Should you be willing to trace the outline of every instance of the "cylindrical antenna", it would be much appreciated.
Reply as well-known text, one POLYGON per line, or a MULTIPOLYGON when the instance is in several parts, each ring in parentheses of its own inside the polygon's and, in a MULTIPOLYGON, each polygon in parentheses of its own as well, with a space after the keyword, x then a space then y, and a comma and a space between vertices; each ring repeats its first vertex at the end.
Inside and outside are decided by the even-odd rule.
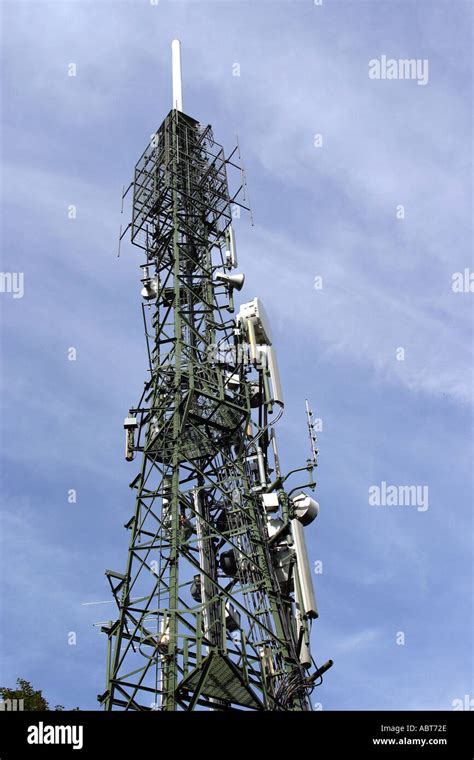
POLYGON ((173 102, 173 108, 179 111, 183 111, 182 96, 181 58, 181 44, 179 40, 176 39, 172 41, 172 80, 173 102))

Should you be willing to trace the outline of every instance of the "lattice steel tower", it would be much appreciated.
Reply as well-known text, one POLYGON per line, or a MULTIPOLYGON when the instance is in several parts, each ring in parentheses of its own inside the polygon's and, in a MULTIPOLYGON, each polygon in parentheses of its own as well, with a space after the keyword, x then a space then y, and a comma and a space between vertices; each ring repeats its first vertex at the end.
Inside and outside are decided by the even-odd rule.
MULTIPOLYGON (((318 513, 318 504, 298 487, 286 493, 280 467, 274 424, 283 411, 283 399, 268 321, 259 298, 246 302, 235 313, 234 294, 242 288, 244 275, 230 273, 237 264, 231 208, 245 205, 245 180, 231 198, 226 172, 237 165, 214 140, 212 130, 182 112, 179 42, 173 41, 173 106, 137 163, 134 171, 131 225, 131 241, 144 252, 142 305, 150 371, 140 401, 125 420, 126 460, 141 456, 141 469, 130 485, 136 493, 135 513, 126 525, 130 535, 125 573, 106 571, 118 608, 118 619, 101 627, 108 636, 106 690, 98 699, 108 709, 157 710, 230 709, 275 710, 311 710, 310 691, 331 661, 311 674, 310 626, 317 613, 303 531, 318 513)), ((308 473, 306 485, 314 489, 313 472, 317 457, 311 411, 307 406, 312 455, 300 470, 308 473)))

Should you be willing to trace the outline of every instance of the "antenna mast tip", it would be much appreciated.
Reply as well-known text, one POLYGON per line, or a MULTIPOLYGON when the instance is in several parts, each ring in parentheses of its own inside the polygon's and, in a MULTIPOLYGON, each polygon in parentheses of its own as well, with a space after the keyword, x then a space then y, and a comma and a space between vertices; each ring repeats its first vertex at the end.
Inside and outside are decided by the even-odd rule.
POLYGON ((181 58, 181 43, 179 39, 174 39, 171 44, 172 52, 172 72, 173 108, 179 111, 183 111, 182 94, 181 58))

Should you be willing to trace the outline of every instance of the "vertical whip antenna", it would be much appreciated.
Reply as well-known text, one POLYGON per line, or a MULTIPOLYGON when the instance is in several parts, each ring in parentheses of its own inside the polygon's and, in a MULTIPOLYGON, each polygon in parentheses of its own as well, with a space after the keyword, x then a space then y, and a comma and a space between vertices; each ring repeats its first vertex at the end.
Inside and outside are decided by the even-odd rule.
POLYGON ((179 40, 176 39, 172 41, 172 76, 173 108, 179 111, 183 111, 182 94, 181 58, 181 44, 179 40))
POLYGON ((317 443, 317 439, 313 417, 313 413, 309 404, 308 400, 305 400, 307 420, 309 437, 310 441, 311 459, 314 466, 317 466, 317 458, 318 454, 317 443))

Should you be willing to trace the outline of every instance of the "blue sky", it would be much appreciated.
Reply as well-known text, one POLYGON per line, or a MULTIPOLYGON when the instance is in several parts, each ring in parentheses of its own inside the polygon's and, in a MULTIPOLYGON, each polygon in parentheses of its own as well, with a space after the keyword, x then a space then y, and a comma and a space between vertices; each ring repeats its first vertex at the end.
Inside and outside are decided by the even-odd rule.
POLYGON ((320 515, 308 532, 311 559, 323 561, 323 573, 314 577, 320 615, 313 628, 313 653, 319 663, 331 657, 336 663, 312 698, 326 709, 451 709, 452 701, 474 693, 472 678, 472 293, 452 293, 452 273, 472 268, 472 188, 472 5, 468 2, 301 2, 97 2, 22 2, 2 2, 2 272, 24 272, 24 298, 1 292, 2 484, 0 603, 0 684, 11 685, 19 675, 43 690, 50 703, 96 709, 96 695, 104 689, 106 641, 92 623, 116 617, 111 603, 84 607, 83 602, 110 600, 104 569, 123 570, 127 546, 126 523, 134 506, 129 486, 136 469, 123 459, 123 417, 140 394, 147 367, 140 309, 139 252, 125 244, 118 260, 117 249, 121 191, 150 136, 171 107, 170 42, 176 36, 183 42, 184 111, 212 127, 229 154, 239 134, 256 225, 243 216, 235 223, 240 265, 247 279, 239 300, 261 296, 271 319, 286 396, 286 411, 278 426, 281 455, 287 469, 301 465, 308 455, 303 399, 308 398, 322 422, 318 476, 320 515), (413 80, 370 80, 367 62, 381 56, 429 60, 429 82, 423 87, 413 80), (429 487, 429 508, 369 506, 368 488, 383 482, 429 487), (77 489, 77 504, 68 504, 68 489, 77 489), (68 205, 77 205, 77 219, 68 219, 68 205), (68 63, 77 65, 77 77, 68 77, 68 63), (77 349, 77 361, 68 361, 68 347, 77 349), (69 631, 76 632, 77 645, 67 645, 69 631), (313 288, 316 276, 324 278, 321 291, 313 288), (314 147, 314 134, 322 134, 323 146, 314 147), (405 361, 396 360, 397 348, 405 349, 405 361), (402 203, 406 218, 395 216, 402 203))

